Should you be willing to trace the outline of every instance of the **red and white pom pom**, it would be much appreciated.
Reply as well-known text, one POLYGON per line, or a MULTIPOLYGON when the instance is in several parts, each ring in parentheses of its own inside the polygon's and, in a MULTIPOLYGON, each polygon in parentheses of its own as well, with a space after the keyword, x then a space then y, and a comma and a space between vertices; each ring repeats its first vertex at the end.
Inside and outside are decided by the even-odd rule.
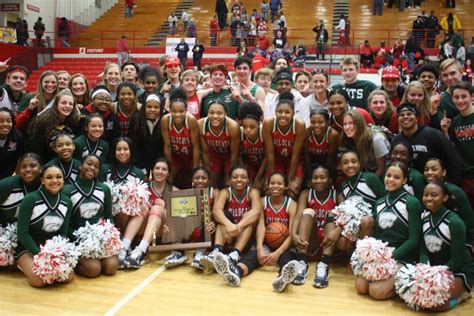
POLYGON ((361 276, 370 281, 374 281, 385 280, 394 275, 397 270, 397 264, 393 257, 393 247, 388 247, 386 243, 371 237, 365 237, 364 239, 357 241, 356 248, 351 257, 351 264, 354 275, 361 276))
POLYGON ((142 214, 143 208, 149 208, 151 207, 149 199, 150 193, 148 189, 147 184, 143 182, 138 179, 133 179, 122 184, 119 189, 119 199, 116 206, 121 212, 129 216, 138 216, 142 214))
POLYGON ((86 258, 101 259, 109 257, 117 254, 121 248, 120 233, 109 221, 101 220, 95 224, 90 224, 88 221, 85 226, 79 228, 73 233, 76 238, 77 247, 81 254, 81 256, 86 258))
POLYGON ((418 264, 415 266, 411 265, 401 268, 395 277, 395 290, 410 308, 415 310, 432 308, 440 306, 446 303, 451 296, 451 292, 454 287, 454 276, 446 266, 431 266, 424 264, 418 264))
POLYGON ((361 220, 364 217, 372 216, 372 206, 368 203, 364 201, 362 197, 358 196, 352 196, 347 199, 335 208, 332 212, 335 217, 335 223, 343 229, 341 234, 345 237, 351 241, 355 242, 358 238, 360 230, 360 226, 361 220))
POLYGON ((17 246, 17 223, 11 223, 2 228, 0 225, 0 266, 5 266, 14 265, 14 257, 15 249, 17 246))
POLYGON ((103 182, 110 188, 112 200, 112 215, 115 216, 120 213, 119 203, 120 191, 120 185, 112 182, 103 182))
POLYGON ((45 245, 40 246, 41 251, 34 256, 32 268, 33 273, 41 278, 45 283, 49 284, 66 281, 70 276, 74 269, 78 261, 78 258, 80 254, 76 249, 74 244, 68 241, 67 239, 60 236, 56 236, 46 241, 45 245))

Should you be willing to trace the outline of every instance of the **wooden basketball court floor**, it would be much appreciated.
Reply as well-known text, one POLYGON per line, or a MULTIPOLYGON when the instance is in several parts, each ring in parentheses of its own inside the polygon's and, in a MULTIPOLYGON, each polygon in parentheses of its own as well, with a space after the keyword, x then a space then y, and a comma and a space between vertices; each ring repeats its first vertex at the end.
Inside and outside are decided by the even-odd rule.
MULTIPOLYGON (((375 315, 413 315, 422 314, 410 311, 400 299, 379 302, 356 294, 353 286, 354 278, 350 273, 348 267, 343 265, 331 265, 329 288, 323 289, 316 289, 311 286, 315 271, 315 263, 311 264, 309 278, 304 286, 291 286, 283 293, 272 292, 271 283, 277 272, 277 267, 263 268, 244 278, 239 288, 228 287, 219 275, 196 272, 189 264, 169 270, 164 269, 162 257, 152 253, 147 259, 147 263, 137 271, 118 271, 117 275, 110 277, 103 276, 93 279, 78 277, 70 284, 58 285, 37 289, 30 287, 21 272, 13 270, 0 270, 0 315, 28 314, 33 315, 223 315, 375 315)), ((443 315, 474 315, 474 300, 471 299, 443 315)))

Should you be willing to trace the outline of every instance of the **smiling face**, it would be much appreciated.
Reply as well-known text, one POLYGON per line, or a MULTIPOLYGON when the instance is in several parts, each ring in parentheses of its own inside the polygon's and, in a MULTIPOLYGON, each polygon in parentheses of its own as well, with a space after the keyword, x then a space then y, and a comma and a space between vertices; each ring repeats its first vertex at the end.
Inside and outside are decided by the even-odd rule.
POLYGON ((157 162, 154 166, 152 172, 153 181, 157 182, 158 183, 162 183, 166 181, 170 173, 167 163, 163 162, 157 162))
POLYGON ((216 103, 212 103, 214 104, 211 104, 208 110, 208 116, 210 123, 211 127, 218 128, 222 127, 223 126, 226 115, 225 109, 224 109, 223 105, 216 103))
POLYGON ((57 109, 58 115, 61 121, 63 121, 73 112, 74 108, 74 99, 73 97, 68 95, 63 95, 65 96, 61 96, 59 100, 57 105, 57 109))
POLYGON ((146 77, 143 83, 145 91, 150 94, 155 92, 157 90, 158 86, 158 81, 156 77, 154 76, 149 76, 147 77, 146 77))
POLYGON ((441 72, 442 79, 444 83, 448 86, 448 88, 455 84, 456 83, 461 81, 462 79, 462 73, 459 68, 455 65, 451 65, 441 72))
POLYGON ((402 112, 398 114, 398 121, 400 126, 402 130, 410 130, 414 128, 417 124, 417 118, 415 114, 411 111, 402 111, 402 112))
POLYGON ((12 129, 13 127, 13 123, 11 115, 8 112, 4 111, 0 111, 0 139, 5 139, 12 129))
POLYGON ((178 81, 179 81, 179 77, 180 75, 181 69, 179 64, 172 64, 165 67, 165 71, 169 80, 173 82, 178 81))
POLYGON ((122 73, 122 77, 124 81, 126 81, 135 82, 135 81, 137 77, 137 73, 136 68, 132 65, 126 65, 123 69, 122 73))
POLYGON ((375 95, 373 96, 370 104, 369 103, 369 108, 372 112, 377 118, 382 118, 386 111, 388 106, 386 100, 384 96, 380 94, 381 95, 375 95))
POLYGON ((237 76, 239 82, 243 82, 243 83, 247 82, 250 78, 251 72, 251 70, 248 64, 247 63, 243 63, 236 67, 235 72, 237 76))
POLYGON ((277 106, 276 111, 276 119, 280 127, 285 127, 289 126, 294 115, 294 112, 290 105, 286 103, 282 103, 277 106))
POLYGON ((347 110, 348 105, 346 100, 343 95, 339 94, 333 94, 329 99, 329 109, 331 113, 332 114, 336 117, 339 117, 343 115, 347 110))
POLYGON ((443 181, 446 175, 446 171, 438 160, 430 160, 426 162, 424 169, 424 174, 425 180, 429 183, 436 181, 443 181))
POLYGON ((384 181, 385 187, 388 192, 394 192, 398 190, 403 187, 407 180, 401 168, 397 166, 392 166, 387 169, 384 179, 384 181))
POLYGON ((87 156, 83 161, 81 164, 80 169, 80 178, 87 180, 92 180, 96 179, 99 173, 100 163, 99 159, 97 157, 93 156, 87 156))
POLYGON ((240 191, 241 190, 245 189, 249 182, 247 170, 240 168, 236 168, 238 169, 233 170, 230 180, 231 186, 235 189, 240 191))
POLYGON ((83 96, 86 92, 87 87, 86 84, 85 79, 81 77, 76 77, 72 79, 71 86, 71 92, 72 92, 74 96, 78 97, 79 96, 83 96))
POLYGON ((270 196, 275 197, 283 196, 284 195, 285 187, 285 181, 284 177, 280 174, 274 174, 269 178, 268 183, 268 191, 270 195, 270 196))
POLYGON ((272 77, 268 75, 261 75, 257 78, 256 83, 260 86, 266 91, 268 91, 269 88, 270 90, 271 85, 272 77))
POLYGON ((184 124, 187 113, 187 108, 185 103, 180 101, 173 101, 170 105, 170 113, 174 123, 180 125, 184 124))
POLYGON ((358 157, 355 153, 351 152, 346 152, 348 153, 343 154, 340 160, 340 168, 343 173, 348 177, 350 177, 356 175, 360 170, 360 163, 358 157))
POLYGON ((62 73, 57 76, 58 78, 58 86, 60 90, 66 89, 68 87, 70 78, 68 74, 66 73, 62 73))
POLYGON ((328 170, 324 168, 317 168, 313 170, 313 171, 311 179, 311 187, 317 192, 323 192, 329 189, 331 185, 332 181, 328 170))
POLYGON ((326 92, 328 87, 328 81, 326 77, 322 74, 314 74, 312 78, 312 83, 314 92, 318 94, 319 93, 326 92))
POLYGON ((452 94, 453 94, 453 100, 456 107, 462 114, 466 115, 467 114, 471 114, 468 112, 472 112, 472 107, 473 95, 470 94, 468 90, 462 89, 455 89, 452 94))
POLYGON ((347 83, 353 83, 357 80, 358 70, 356 66, 357 65, 351 64, 349 65, 342 65, 341 69, 342 73, 342 76, 346 84, 347 83))
POLYGON ((132 105, 132 104, 135 100, 135 95, 133 91, 130 87, 123 87, 120 89, 119 98, 120 104, 126 107, 128 107, 132 105))
POLYGON ((55 75, 49 75, 44 77, 41 83, 43 91, 44 91, 45 95, 51 95, 55 93, 58 86, 58 82, 55 75))
POLYGON ((119 66, 111 66, 104 75, 104 80, 109 87, 117 87, 121 80, 120 77, 120 69, 117 67, 119 66))
POLYGON ((318 114, 312 114, 310 118, 310 122, 311 126, 313 129, 314 133, 318 136, 324 135, 329 125, 329 122, 324 115, 318 114))
POLYGON ((41 165, 39 161, 33 158, 25 158, 20 162, 19 167, 19 174, 25 184, 32 184, 39 177, 41 170, 41 165))
POLYGON ((427 71, 425 71, 421 73, 419 77, 419 80, 427 90, 432 90, 435 86, 437 81, 435 76, 434 73, 427 71))
POLYGON ((399 85, 399 79, 397 78, 384 78, 386 79, 382 79, 382 84, 385 91, 390 95, 397 92, 397 89, 399 85))
POLYGON ((56 166, 51 166, 53 167, 48 167, 44 172, 41 178, 41 181, 44 188, 50 193, 55 195, 59 193, 63 187, 64 185, 64 177, 62 171, 56 166))
POLYGON ((424 91, 422 88, 414 86, 413 86, 409 88, 406 93, 407 95, 407 102, 413 103, 414 104, 418 107, 421 106, 424 100, 424 91))
POLYGON ((209 182, 210 180, 208 175, 205 171, 201 170, 197 170, 193 175, 192 180, 192 184, 193 188, 196 188, 201 189, 206 188, 209 186, 209 182))
POLYGON ((160 113, 160 104, 158 101, 154 100, 150 100, 146 102, 145 113, 145 115, 146 119, 154 121, 155 120, 159 117, 160 113))
POLYGON ((73 151, 74 153, 75 146, 71 137, 65 135, 61 135, 56 139, 54 149, 55 153, 62 159, 68 161, 72 159, 73 151))
POLYGON ((409 150, 408 149, 404 144, 398 144, 393 147, 390 158, 392 162, 402 162, 406 164, 407 165, 409 165, 411 159, 409 150))
POLYGON ((343 130, 347 138, 354 138, 356 134, 357 130, 353 119, 352 116, 348 115, 345 115, 343 119, 343 130))
POLYGON ((242 122, 242 126, 244 135, 248 138, 252 140, 256 140, 258 138, 259 134, 259 126, 260 128, 259 122, 252 118, 244 118, 242 122))
POLYGON ((196 90, 198 83, 196 75, 191 74, 186 76, 182 79, 182 87, 186 93, 194 93, 196 90))
POLYGON ((97 112, 106 112, 110 110, 111 105, 112 101, 111 97, 107 93, 101 92, 94 96, 93 103, 95 108, 97 112))
POLYGON ((226 78, 224 73, 221 71, 216 70, 212 72, 210 76, 211 80, 211 82, 214 88, 219 88, 224 86, 226 82, 225 83, 226 78))
POLYGON ((6 83, 11 89, 14 92, 20 93, 20 92, 24 91, 27 86, 27 75, 20 71, 14 71, 8 75, 6 79, 6 83))
POLYGON ((100 117, 95 117, 90 119, 86 127, 85 128, 87 135, 88 138, 93 140, 96 141, 103 135, 104 130, 104 126, 103 121, 100 117))
POLYGON ((122 164, 126 164, 130 162, 131 157, 131 153, 130 148, 127 142, 122 140, 117 143, 117 144, 115 152, 115 156, 118 162, 122 164))
POLYGON ((425 206, 430 212, 435 212, 445 205, 444 204, 449 198, 449 196, 445 194, 440 186, 435 184, 429 183, 431 184, 429 184, 425 186, 422 199, 425 206))

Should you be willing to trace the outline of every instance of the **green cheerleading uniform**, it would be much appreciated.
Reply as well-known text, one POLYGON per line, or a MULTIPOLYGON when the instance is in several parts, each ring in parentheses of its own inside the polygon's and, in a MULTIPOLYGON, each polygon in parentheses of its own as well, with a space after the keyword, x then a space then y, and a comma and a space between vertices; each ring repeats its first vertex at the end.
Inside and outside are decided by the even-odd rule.
POLYGON ((375 238, 376 238, 388 243, 389 246, 395 248, 393 255, 396 260, 407 263, 414 263, 418 260, 419 250, 419 242, 421 235, 421 216, 422 208, 421 204, 416 198, 405 191, 401 188, 395 192, 389 192, 385 197, 378 200, 373 212, 375 220, 375 238))
POLYGON ((361 172, 361 171, 353 176, 345 180, 341 185, 341 189, 344 199, 347 199, 352 196, 361 196, 365 202, 370 204, 374 207, 378 199, 382 197, 386 194, 383 183, 381 181, 376 175, 370 172, 361 172))
POLYGON ((87 180, 79 178, 72 184, 65 186, 63 193, 71 198, 72 206, 72 211, 69 226, 69 234, 72 238, 72 233, 79 228, 85 226, 87 221, 88 222, 93 225, 103 218, 108 219, 113 223, 111 208, 112 208, 112 201, 110 189, 106 184, 93 180, 87 180))
POLYGON ((104 181, 111 182, 118 184, 122 183, 126 181, 131 181, 135 179, 144 180, 145 176, 142 170, 135 166, 128 164, 120 164, 116 166, 116 171, 114 176, 113 173, 111 164, 106 164, 101 167, 99 178, 101 182, 106 182, 104 181))
POLYGON ((408 179, 407 183, 402 187, 409 193, 414 196, 420 201, 422 201, 423 191, 425 186, 425 182, 423 174, 414 168, 409 168, 408 179))
POLYGON ((97 155, 100 159, 101 164, 106 162, 109 151, 109 145, 104 139, 100 139, 96 142, 89 140, 86 135, 81 135, 74 140, 75 148, 73 158, 81 161, 83 157, 87 156, 89 154, 93 154, 97 155))
POLYGON ((39 187, 39 183, 36 185, 26 185, 20 176, 12 176, 7 178, 0 180, 0 226, 5 226, 8 224, 17 222, 17 218, 19 207, 22 201, 27 194, 31 192, 36 191, 39 187))
POLYGON ((55 236, 59 236, 67 237, 68 228, 72 207, 71 199, 62 193, 54 195, 50 193, 43 188, 41 188, 34 192, 27 194, 21 203, 18 215, 18 245, 16 251, 15 257, 18 258, 25 253, 29 252, 35 255, 40 252, 39 246, 44 244, 46 240, 48 240, 55 236))
POLYGON ((422 225, 423 239, 421 243, 420 256, 420 261, 432 265, 446 265, 453 274, 462 279, 467 290, 470 291, 474 280, 474 263, 469 256, 465 247, 466 239, 466 227, 460 217, 454 212, 443 207, 434 213, 425 210, 422 216, 422 225))
POLYGON ((58 167, 62 170, 64 177, 64 183, 67 184, 72 184, 77 179, 80 172, 80 161, 77 160, 73 158, 72 160, 68 161, 63 160, 58 157, 55 157, 45 165, 49 166, 54 165, 58 167))
POLYGON ((448 189, 451 193, 451 197, 455 200, 456 204, 456 208, 452 210, 456 212, 463 221, 466 227, 466 236, 467 244, 471 249, 474 254, 474 213, 472 209, 468 199, 464 191, 459 187, 449 182, 445 182, 448 189))

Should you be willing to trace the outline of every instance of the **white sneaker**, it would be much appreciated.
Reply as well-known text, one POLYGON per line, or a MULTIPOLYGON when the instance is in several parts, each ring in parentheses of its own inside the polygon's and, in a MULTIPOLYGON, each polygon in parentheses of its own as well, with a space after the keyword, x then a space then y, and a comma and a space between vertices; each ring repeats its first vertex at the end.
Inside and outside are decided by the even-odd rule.
POLYGON ((229 257, 222 253, 215 253, 213 262, 215 270, 223 277, 227 284, 231 286, 236 287, 240 285, 240 278, 236 266, 232 263, 233 261, 229 257))
POLYGON ((127 256, 127 250, 122 248, 119 252, 118 254, 119 264, 119 269, 124 269, 126 267, 126 263, 125 260, 127 256))
POLYGON ((292 283, 294 285, 303 285, 305 282, 308 275, 309 265, 306 263, 302 260, 301 259, 298 263, 298 272, 297 276, 292 283))
POLYGON ((316 269, 316 274, 313 282, 313 286, 317 288, 324 288, 328 286, 328 280, 329 268, 327 264, 323 262, 319 262, 316 269))
POLYGON ((188 259, 188 258, 184 253, 177 251, 172 251, 172 253, 168 256, 165 259, 165 268, 169 268, 178 266, 185 263, 188 259))
POLYGON ((214 258, 216 253, 220 253, 215 249, 207 255, 203 255, 199 262, 202 267, 203 267, 205 272, 207 273, 211 273, 215 271, 214 266, 214 258))
POLYGON ((293 260, 284 265, 279 276, 273 280, 272 285, 273 289, 277 292, 281 292, 284 291, 288 284, 292 283, 298 274, 299 265, 299 261, 293 260))
POLYGON ((200 262, 204 255, 200 252, 196 252, 194 257, 191 263, 191 266, 195 268, 200 270, 204 270, 204 266, 202 266, 200 262))

